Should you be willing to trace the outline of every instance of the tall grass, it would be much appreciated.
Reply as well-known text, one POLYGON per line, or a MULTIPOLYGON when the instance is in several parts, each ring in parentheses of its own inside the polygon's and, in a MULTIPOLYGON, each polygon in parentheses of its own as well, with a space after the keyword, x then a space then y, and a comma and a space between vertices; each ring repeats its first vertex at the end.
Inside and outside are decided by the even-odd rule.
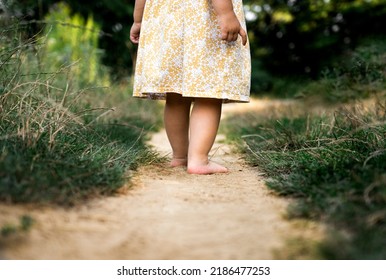
POLYGON ((82 87, 95 82, 99 85, 110 86, 109 76, 106 67, 100 63, 103 52, 98 47, 99 36, 103 34, 98 24, 93 20, 93 16, 90 14, 86 20, 81 15, 77 14, 72 15, 70 8, 66 3, 62 2, 54 5, 50 12, 45 18, 45 26, 44 31, 45 35, 44 54, 41 59, 47 69, 54 70, 70 63, 73 63, 72 68, 72 74, 77 76, 76 82, 86 83, 78 86, 82 87))
MULTIPOLYGON (((80 64, 89 65, 96 64, 97 69, 101 63, 94 57, 80 57, 77 61, 67 60, 58 66, 57 61, 52 60, 47 52, 47 40, 52 34, 42 32, 27 40, 23 38, 23 27, 14 22, 1 30, 0 59, 0 201, 13 202, 50 202, 68 205, 97 194, 110 194, 126 183, 130 176, 130 170, 134 170, 140 165, 156 160, 156 155, 144 145, 147 131, 157 128, 159 111, 155 104, 141 103, 130 98, 128 84, 105 87, 106 77, 95 72, 91 75, 79 75, 80 64)), ((73 29, 69 26, 63 32, 71 33, 73 29)), ((79 43, 78 48, 85 47, 79 43)))

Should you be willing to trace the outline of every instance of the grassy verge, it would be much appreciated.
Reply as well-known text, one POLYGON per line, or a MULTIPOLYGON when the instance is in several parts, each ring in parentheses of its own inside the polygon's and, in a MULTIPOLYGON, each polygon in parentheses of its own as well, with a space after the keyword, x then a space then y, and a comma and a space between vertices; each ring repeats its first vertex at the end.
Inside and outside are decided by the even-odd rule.
POLYGON ((227 121, 228 135, 232 135, 233 139, 244 140, 241 146, 250 164, 257 166, 267 175, 267 185, 281 195, 297 198, 297 202, 289 209, 291 217, 299 217, 325 221, 336 230, 320 249, 325 258, 332 259, 382 259, 386 258, 386 181, 386 99, 384 95, 375 105, 367 107, 362 105, 341 108, 333 114, 293 116, 273 116, 269 119, 253 114, 246 114, 233 117, 227 121))
POLYGON ((130 170, 134 170, 140 165, 156 160, 156 155, 144 145, 147 132, 152 129, 156 129, 159 124, 159 109, 155 103, 137 101, 130 97, 130 84, 106 86, 100 82, 106 80, 105 76, 95 76, 95 82, 80 81, 78 64, 88 65, 88 61, 78 61, 74 63, 64 63, 59 67, 53 68, 44 51, 46 37, 38 35, 27 41, 22 39, 23 31, 17 24, 8 26, 1 31, 0 65, 0 201, 16 203, 27 202, 46 202, 70 205, 96 194, 111 194, 125 183, 130 176, 130 170))
MULTIPOLYGON (((310 102, 300 103, 300 109, 283 111, 279 113, 261 114, 256 112, 234 116, 227 119, 224 128, 230 139, 237 141, 250 164, 256 166, 267 175, 267 186, 281 195, 296 198, 296 202, 289 209, 289 217, 299 217, 326 222, 333 229, 318 250, 325 259, 386 259, 386 97, 384 89, 385 77, 385 54, 379 51, 385 42, 376 41, 373 45, 367 43, 352 53, 349 57, 337 63, 340 67, 333 67, 335 75, 330 73, 319 80, 307 85, 302 89, 311 99, 319 94, 323 100, 347 101, 342 105, 334 104, 335 109, 321 108, 320 103, 317 109, 324 113, 317 113, 309 108, 310 102)), ((289 83, 288 88, 297 88, 289 83)))

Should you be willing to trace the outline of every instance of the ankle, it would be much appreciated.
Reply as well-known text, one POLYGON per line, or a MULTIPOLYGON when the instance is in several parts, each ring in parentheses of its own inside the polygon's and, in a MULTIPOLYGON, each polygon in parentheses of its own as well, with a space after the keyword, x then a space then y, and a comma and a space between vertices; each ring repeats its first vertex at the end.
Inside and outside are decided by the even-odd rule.
POLYGON ((175 167, 183 166, 187 166, 187 161, 188 163, 187 157, 175 157, 173 156, 172 160, 170 162, 170 166, 175 167))
POLYGON ((193 167, 198 166, 204 166, 210 163, 209 162, 208 156, 189 156, 188 159, 188 167, 191 166, 193 167))

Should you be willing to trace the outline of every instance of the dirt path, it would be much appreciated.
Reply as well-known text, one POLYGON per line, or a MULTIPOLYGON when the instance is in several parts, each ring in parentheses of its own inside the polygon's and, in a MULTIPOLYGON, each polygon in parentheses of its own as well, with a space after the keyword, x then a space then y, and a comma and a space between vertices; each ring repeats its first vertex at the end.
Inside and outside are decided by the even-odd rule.
MULTIPOLYGON (((11 222, 21 215, 30 214, 36 222, 27 236, 17 237, 1 244, 0 259, 273 259, 275 250, 281 250, 288 238, 297 237, 304 228, 300 229, 283 218, 288 202, 268 192, 262 179, 255 169, 248 167, 238 155, 231 151, 231 147, 221 143, 221 134, 213 150, 214 154, 213 159, 231 168, 230 174, 202 176, 198 175, 189 175, 181 168, 174 169, 157 166, 148 166, 140 169, 134 178, 134 187, 115 196, 94 200, 69 210, 48 207, 0 205, 0 226, 5 221, 11 222)), ((153 135, 151 143, 161 154, 168 154, 169 148, 164 131, 153 135)), ((255 103, 246 108, 257 109, 260 105, 255 103)), ((227 110, 238 110, 239 107, 231 107, 227 110)))

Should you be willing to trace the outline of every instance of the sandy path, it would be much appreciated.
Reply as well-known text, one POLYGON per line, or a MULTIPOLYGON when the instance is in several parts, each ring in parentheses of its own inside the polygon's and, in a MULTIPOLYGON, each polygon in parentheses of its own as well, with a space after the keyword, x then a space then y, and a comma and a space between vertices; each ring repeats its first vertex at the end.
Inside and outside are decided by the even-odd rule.
MULTIPOLYGON (((141 168, 134 178, 134 187, 117 195, 94 200, 68 210, 49 207, 0 205, 0 225, 6 221, 11 222, 21 215, 30 214, 36 222, 29 233, 0 243, 0 258, 5 259, 275 259, 274 250, 282 248, 287 238, 299 235, 299 231, 283 217, 288 202, 269 193, 257 171, 247 166, 237 153, 231 152, 231 147, 221 143, 221 134, 213 150, 214 154, 213 159, 231 168, 230 174, 202 176, 186 174, 183 168, 172 169, 159 166, 149 166, 141 168)), ((168 154, 169 148, 164 131, 153 135, 151 143, 161 154, 168 154)), ((232 111, 240 107, 227 107, 232 111)))

